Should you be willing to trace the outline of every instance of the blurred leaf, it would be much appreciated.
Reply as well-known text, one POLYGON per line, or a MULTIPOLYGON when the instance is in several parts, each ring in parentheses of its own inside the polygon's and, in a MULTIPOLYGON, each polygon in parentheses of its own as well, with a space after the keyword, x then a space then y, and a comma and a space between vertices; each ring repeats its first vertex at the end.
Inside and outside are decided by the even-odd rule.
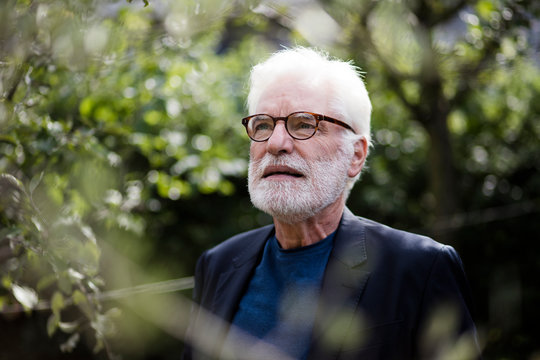
POLYGON ((65 273, 63 273, 59 275, 58 280, 58 286, 61 291, 65 294, 67 295, 71 294, 73 286, 72 282, 71 281, 65 273))
POLYGON ((47 322, 47 333, 49 337, 52 337, 56 331, 58 327, 59 321, 59 315, 54 313, 50 315, 47 322))
POLYGON ((62 352, 64 352, 69 353, 73 351, 77 345, 80 339, 80 337, 79 333, 74 333, 74 334, 70 336, 66 342, 60 345, 60 348, 62 352))
POLYGON ((480 0, 476 5, 477 10, 479 15, 483 18, 485 19, 489 19, 492 13, 495 9, 493 2, 488 0, 480 0))
POLYGON ((103 337, 101 336, 97 336, 96 339, 96 343, 93 348, 93 352, 96 353, 100 352, 104 347, 103 337))
POLYGON ((12 280, 11 276, 7 275, 3 275, 1 279, 2 285, 5 289, 11 289, 13 284, 12 283, 13 280, 12 280))
POLYGON ((37 174, 33 177, 32 178, 30 182, 29 187, 30 194, 33 194, 34 191, 41 182, 43 178, 44 172, 40 172, 42 173, 37 174))
POLYGON ((59 321, 58 326, 63 332, 68 333, 72 333, 78 329, 79 327, 79 323, 75 321, 73 322, 60 322, 59 321))
POLYGON ((46 289, 52 285, 55 284, 56 280, 57 280, 55 274, 46 274, 39 280, 36 286, 36 290, 39 292, 45 289, 46 289))
POLYGON ((64 307, 64 298, 62 294, 60 292, 56 291, 53 295, 51 299, 51 309, 54 315, 58 316, 59 319, 60 317, 60 312, 64 307))
MULTIPOLYGON (((0 191, 0 229, 0 240, 9 245, 9 260, 1 262, 3 286, 9 291, 13 284, 33 289, 39 298, 49 298, 58 291, 65 305, 57 310, 82 324, 61 348, 66 351, 92 342, 79 340, 84 323, 95 322, 100 330, 111 329, 106 319, 129 325, 137 316, 126 311, 121 318, 103 312, 108 308, 95 297, 106 284, 111 288, 130 286, 135 279, 109 258, 108 245, 158 279, 192 274, 198 254, 234 234, 272 221, 251 206, 246 188, 249 141, 238 120, 245 115, 246 85, 251 66, 286 44, 322 43, 329 54, 351 60, 363 70, 373 106, 372 120, 374 145, 360 184, 352 192, 347 204, 354 212, 398 227, 428 234, 438 202, 429 183, 436 163, 455 164, 452 197, 457 203, 456 211, 465 213, 539 198, 538 156, 540 76, 536 56, 538 48, 534 28, 538 13, 534 1, 483 1, 455 8, 452 2, 327 1, 314 12, 301 2, 268 8, 257 2, 165 1, 143 8, 141 3, 111 5, 95 1, 0 1, 0 174, 0 191), (436 121, 449 129, 450 161, 432 161, 437 143, 426 125, 436 121), (330 37, 309 32, 300 20, 311 13, 340 28, 330 37), (72 300, 78 307, 65 308, 72 300)), ((533 239, 535 222, 527 215, 484 225, 457 227, 441 231, 441 235, 456 235, 452 243, 461 253, 480 300, 479 309, 489 309, 489 270, 519 257, 525 274, 537 273, 537 244, 525 241, 525 247, 510 247, 508 239, 533 239)), ((490 336, 490 357, 529 357, 536 345, 534 331, 507 331, 497 324, 498 336, 490 336)), ((161 344, 169 338, 146 324, 119 333, 126 358, 152 357, 151 350, 167 352, 161 344)), ((538 290, 523 276, 523 310, 534 308, 538 290)), ((110 348, 104 333, 96 336, 96 349, 110 348)), ((494 324, 480 311, 480 320, 494 324)), ((64 326, 58 317, 51 326, 64 326)), ((338 328, 331 336, 342 336, 338 328)))
POLYGON ((27 309, 32 309, 37 305, 38 301, 38 296, 35 290, 31 288, 24 286, 20 286, 14 283, 11 288, 13 294, 17 301, 27 309))
POLYGON ((72 295, 72 298, 75 305, 78 305, 87 302, 87 299, 85 295, 79 290, 75 290, 72 295))
POLYGON ((74 290, 72 296, 73 302, 85 315, 88 319, 93 319, 94 315, 90 302, 88 300, 87 296, 83 294, 80 290, 74 290))

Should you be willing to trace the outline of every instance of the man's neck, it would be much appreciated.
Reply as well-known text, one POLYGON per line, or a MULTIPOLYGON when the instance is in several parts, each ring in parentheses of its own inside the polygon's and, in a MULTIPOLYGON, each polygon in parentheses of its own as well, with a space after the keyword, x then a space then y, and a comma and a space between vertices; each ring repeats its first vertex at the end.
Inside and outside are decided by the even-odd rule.
POLYGON ((316 215, 303 221, 296 223, 289 223, 282 221, 278 218, 274 218, 275 231, 276 237, 280 245, 284 249, 291 249, 311 245, 325 238, 337 229, 343 213, 345 200, 341 198, 324 209, 316 215))

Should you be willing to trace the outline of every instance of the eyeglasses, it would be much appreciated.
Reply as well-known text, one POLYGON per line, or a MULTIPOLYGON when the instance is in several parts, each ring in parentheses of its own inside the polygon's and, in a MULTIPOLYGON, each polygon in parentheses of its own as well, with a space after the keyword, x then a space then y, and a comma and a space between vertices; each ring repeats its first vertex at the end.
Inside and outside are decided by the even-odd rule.
POLYGON ((278 120, 283 120, 288 134, 293 138, 299 140, 306 140, 314 136, 318 129, 319 121, 327 121, 344 127, 354 132, 354 130, 347 124, 339 120, 324 115, 303 111, 298 112, 294 112, 285 117, 275 117, 265 114, 258 114, 249 116, 242 119, 242 123, 245 127, 248 135, 253 141, 259 142, 263 142, 269 139, 273 133, 275 127, 278 120))

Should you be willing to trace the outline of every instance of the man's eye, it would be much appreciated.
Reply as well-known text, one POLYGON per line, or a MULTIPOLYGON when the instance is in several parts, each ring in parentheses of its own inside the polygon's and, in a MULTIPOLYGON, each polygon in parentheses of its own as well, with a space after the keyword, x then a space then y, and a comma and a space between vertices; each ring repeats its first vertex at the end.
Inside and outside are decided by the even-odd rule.
POLYGON ((293 121, 289 124, 289 128, 294 131, 300 131, 313 130, 316 126, 314 122, 309 120, 310 119, 295 119, 295 121, 293 121))
POLYGON ((254 127, 254 130, 257 131, 261 131, 270 130, 271 128, 270 124, 266 122, 262 122, 264 123, 256 123, 254 127))
POLYGON ((301 122, 298 126, 299 129, 314 129, 315 127, 316 126, 312 123, 305 122, 301 122))

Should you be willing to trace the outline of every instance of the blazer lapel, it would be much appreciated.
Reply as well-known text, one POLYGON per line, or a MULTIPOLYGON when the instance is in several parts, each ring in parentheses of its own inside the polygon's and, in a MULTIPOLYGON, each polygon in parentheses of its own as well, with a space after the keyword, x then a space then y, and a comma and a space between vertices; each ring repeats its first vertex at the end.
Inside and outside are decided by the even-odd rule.
POLYGON ((365 236, 365 230, 359 220, 346 207, 339 227, 334 240, 334 247, 330 256, 322 285, 319 306, 313 333, 312 344, 308 358, 309 360, 335 358, 340 349, 347 340, 346 335, 353 324, 353 320, 358 316, 357 310, 358 304, 370 274, 366 268, 367 258, 365 236))
POLYGON ((238 250, 238 254, 223 268, 215 287, 208 313, 204 316, 199 314, 197 331, 204 335, 204 339, 210 339, 201 347, 205 349, 206 357, 201 354, 197 354, 197 359, 219 359, 222 349, 222 347, 239 302, 250 279, 264 247, 266 240, 273 232, 273 226, 267 226, 249 234, 250 246, 238 250), (224 321, 214 321, 220 319, 224 321))
POLYGON ((212 306, 212 312, 230 323, 232 321, 238 305, 262 253, 267 239, 271 236, 274 231, 273 225, 262 228, 255 234, 253 234, 251 240, 252 246, 246 247, 236 256, 232 260, 232 267, 220 275, 216 288, 215 296, 212 306))

